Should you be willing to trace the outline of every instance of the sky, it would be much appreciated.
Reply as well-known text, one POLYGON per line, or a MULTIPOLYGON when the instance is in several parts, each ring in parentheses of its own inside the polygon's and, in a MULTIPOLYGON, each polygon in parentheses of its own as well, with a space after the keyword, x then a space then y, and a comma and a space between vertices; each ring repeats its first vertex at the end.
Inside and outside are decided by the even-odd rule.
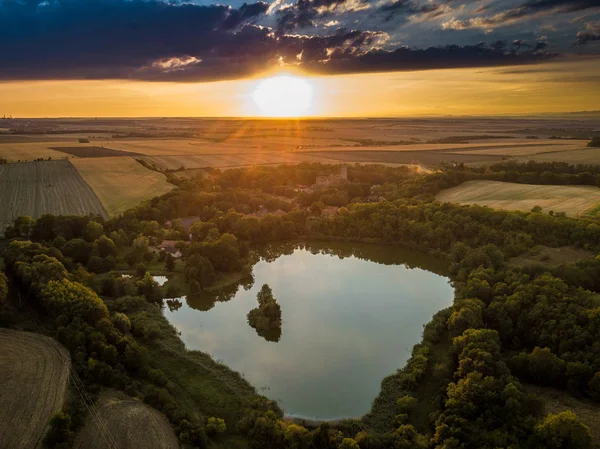
POLYGON ((246 116, 261 115, 251 97, 262 79, 283 74, 301 77, 313 88, 313 101, 306 115, 331 116, 392 116, 466 114, 519 114, 600 109, 600 0, 278 0, 255 3, 161 0, 0 0, 0 113, 21 117, 67 116, 246 116))

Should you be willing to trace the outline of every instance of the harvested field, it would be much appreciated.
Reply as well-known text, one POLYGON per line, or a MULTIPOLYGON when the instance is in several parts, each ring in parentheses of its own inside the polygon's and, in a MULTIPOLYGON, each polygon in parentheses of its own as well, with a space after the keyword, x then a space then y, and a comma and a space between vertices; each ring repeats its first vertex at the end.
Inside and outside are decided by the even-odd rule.
POLYGON ((64 159, 70 157, 68 154, 53 150, 48 148, 48 146, 60 146, 73 145, 73 141, 68 143, 64 142, 50 144, 42 142, 18 143, 4 143, 0 142, 0 158, 4 158, 11 162, 24 161, 32 161, 41 158, 46 159, 50 158, 55 159, 64 159))
POLYGON ((49 213, 57 215, 78 215, 97 214, 107 217, 107 213, 98 198, 68 160, 60 161, 45 161, 0 165, 0 199, 3 206, 0 212, 0 231, 3 233, 6 226, 14 221, 18 216, 30 216, 37 219, 43 214, 49 213))
POLYGON ((51 147, 50 149, 62 152, 80 158, 96 158, 101 157, 124 156, 139 156, 139 154, 125 151, 115 150, 108 148, 95 146, 83 145, 85 146, 67 147, 51 147))
POLYGON ((587 141, 570 141, 566 144, 559 141, 554 140, 552 144, 532 145, 519 145, 507 147, 502 147, 478 149, 467 149, 453 150, 448 152, 455 154, 473 154, 492 155, 513 157, 548 154, 550 155, 558 153, 576 151, 583 149, 587 145, 587 141))
POLYGON ((468 181, 456 187, 444 190, 436 195, 436 199, 441 202, 450 202, 462 204, 476 204, 498 209, 529 211, 535 206, 539 206, 547 213, 552 210, 556 212, 563 212, 572 217, 576 217, 580 211, 584 210, 600 202, 600 188, 589 186, 571 186, 533 185, 480 180, 482 181, 468 181))
POLYGON ((166 175, 147 169, 130 157, 107 157, 103 158, 89 158, 73 159, 72 162, 83 178, 91 187, 110 216, 117 215, 132 207, 136 206, 141 202, 164 194, 176 187, 166 182, 166 175))
POLYGON ((524 158, 520 158, 521 161, 527 161, 531 160, 539 162, 556 161, 565 162, 571 164, 589 164, 600 165, 600 148, 586 148, 573 151, 555 152, 539 154, 524 158))
POLYGON ((523 384, 526 391, 535 395, 542 400, 545 414, 556 414, 565 411, 571 411, 576 414, 581 421, 589 428, 592 438, 594 448, 600 449, 600 407, 595 403, 588 400, 575 398, 567 392, 545 387, 536 386, 528 384, 523 384))
POLYGON ((536 149, 540 151, 548 151, 555 147, 565 146, 564 142, 556 140, 532 140, 528 139, 520 140, 515 139, 507 140, 488 140, 463 143, 415 143, 392 145, 352 145, 328 147, 325 146, 303 149, 302 152, 316 151, 341 151, 341 152, 362 150, 371 151, 390 151, 397 152, 406 151, 410 152, 423 151, 429 151, 455 153, 466 153, 492 151, 496 154, 504 155, 509 153, 514 149, 536 149))
POLYGON ((335 162, 323 157, 306 154, 276 153, 252 153, 220 154, 217 153, 213 154, 204 154, 196 156, 191 155, 169 156, 144 156, 139 158, 155 166, 163 169, 176 170, 182 167, 186 169, 193 169, 209 167, 218 168, 229 168, 256 165, 274 165, 297 164, 303 162, 317 162, 328 163, 335 162))
POLYGON ((52 415, 62 407, 66 395, 70 366, 70 357, 68 351, 53 339, 37 334, 0 328, 0 379, 0 447, 8 449, 30 449, 41 448, 48 422, 52 415))
POLYGON ((595 254, 583 249, 567 246, 554 248, 541 245, 524 254, 509 259, 508 263, 512 266, 521 267, 533 264, 540 265, 550 268, 565 264, 573 264, 582 260, 593 258, 595 254))
POLYGON ((351 151, 338 151, 299 153, 294 154, 309 154, 314 156, 318 156, 341 162, 359 162, 409 164, 437 165, 444 162, 471 163, 489 163, 501 161, 503 159, 497 156, 462 154, 454 154, 435 151, 399 151, 359 150, 351 151))
POLYGON ((126 139, 119 139, 103 142, 103 144, 118 150, 132 152, 141 155, 199 155, 203 153, 212 153, 218 150, 214 147, 220 145, 207 140, 173 139, 149 139, 130 140, 126 139))
POLYGON ((110 449, 114 448, 125 449, 179 449, 178 440, 166 417, 156 410, 141 402, 124 396, 117 392, 113 393, 105 393, 98 402, 97 406, 98 420, 88 418, 83 428, 77 437, 74 445, 74 449, 110 449), (98 425, 98 421, 102 422, 105 427, 101 431, 98 425))
POLYGON ((327 139, 312 139, 300 137, 255 137, 242 135, 238 137, 228 138, 223 141, 215 141, 203 139, 140 139, 136 140, 122 139, 115 139, 102 142, 106 146, 121 150, 129 151, 150 156, 195 155, 201 155, 207 153, 252 153, 256 151, 273 151, 277 152, 294 150, 301 146, 309 146, 349 145, 346 141, 327 139))

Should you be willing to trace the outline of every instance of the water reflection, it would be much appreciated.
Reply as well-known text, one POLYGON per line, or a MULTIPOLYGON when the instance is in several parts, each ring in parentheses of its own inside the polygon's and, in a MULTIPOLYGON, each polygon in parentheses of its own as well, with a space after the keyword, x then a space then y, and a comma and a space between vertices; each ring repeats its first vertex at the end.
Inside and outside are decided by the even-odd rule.
POLYGON ((201 349, 241 373, 264 394, 280 402, 286 413, 311 418, 329 419, 356 416, 367 412, 378 391, 382 378, 400 368, 409 357, 412 346, 420 340, 423 326, 439 310, 452 304, 452 289, 445 274, 446 265, 430 257, 404 250, 371 245, 337 244, 275 247, 264 247, 254 255, 259 262, 254 266, 253 275, 242 283, 215 293, 186 298, 181 307, 165 309, 165 314, 178 331, 189 349, 201 349), (282 310, 284 330, 276 344, 260 337, 247 323, 247 314, 257 306, 257 294, 263 284, 269 284, 282 310))

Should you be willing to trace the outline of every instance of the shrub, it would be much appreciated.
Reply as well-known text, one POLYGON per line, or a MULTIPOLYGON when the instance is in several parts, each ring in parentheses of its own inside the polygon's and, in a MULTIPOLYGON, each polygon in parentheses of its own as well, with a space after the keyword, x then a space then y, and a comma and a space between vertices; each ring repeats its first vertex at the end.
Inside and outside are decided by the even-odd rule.
POLYGON ((215 435, 223 433, 226 431, 226 425, 225 421, 221 418, 210 417, 206 426, 206 431, 208 435, 215 435))

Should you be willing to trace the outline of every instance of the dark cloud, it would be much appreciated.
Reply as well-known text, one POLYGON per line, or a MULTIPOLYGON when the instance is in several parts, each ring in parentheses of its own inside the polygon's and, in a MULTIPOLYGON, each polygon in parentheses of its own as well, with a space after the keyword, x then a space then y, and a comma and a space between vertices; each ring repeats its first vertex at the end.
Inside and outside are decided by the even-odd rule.
POLYGON ((593 41, 600 41, 600 21, 596 22, 588 22, 586 25, 586 29, 577 33, 575 45, 581 46, 593 41))
MULTIPOLYGON (((125 79, 175 81, 203 81, 241 78, 273 67, 279 64, 298 66, 321 73, 352 73, 518 65, 540 62, 556 56, 542 48, 530 46, 524 42, 510 46, 503 40, 490 44, 433 46, 425 49, 392 46, 390 33, 379 31, 341 29, 319 35, 299 35, 257 24, 257 19, 265 18, 270 6, 263 2, 249 3, 236 8, 224 5, 203 6, 180 2, 128 0, 54 0, 47 2, 28 0, 4 0, 0 5, 0 80, 42 79, 125 79)), ((365 5, 361 0, 313 0, 307 10, 313 9, 322 14, 359 9, 365 5)))
POLYGON ((473 67, 480 67, 527 64, 547 60, 555 56, 547 53, 542 54, 533 52, 504 51, 481 45, 467 46, 448 45, 443 47, 432 47, 422 50, 405 48, 401 48, 391 51, 380 49, 372 50, 360 55, 353 57, 342 51, 337 51, 332 54, 330 59, 310 66, 313 70, 328 73, 401 71, 473 67))
POLYGON ((579 32, 576 37, 576 45, 584 45, 590 42, 595 41, 600 41, 600 33, 594 32, 589 32, 583 31, 585 32, 579 32))
POLYGON ((528 43, 521 39, 518 39, 513 41, 512 46, 516 48, 517 50, 523 47, 531 48, 529 47, 531 47, 528 43))
POLYGON ((446 4, 450 2, 440 3, 432 3, 418 4, 411 0, 396 0, 393 2, 380 7, 381 12, 387 13, 385 20, 388 21, 393 19, 399 15, 403 17, 424 15, 429 20, 436 18, 448 11, 450 9, 446 4))
MULTIPOLYGON (((442 25, 445 29, 462 30, 473 28, 490 29, 508 25, 521 20, 527 19, 541 15, 552 14, 571 13, 584 10, 600 8, 600 0, 529 0, 515 7, 486 16, 478 16, 460 20, 453 19, 446 22, 442 25)), ((497 6, 496 2, 478 9, 478 12, 482 13, 488 11, 497 6)))
POLYGON ((295 3, 281 7, 277 12, 277 23, 279 31, 291 31, 298 28, 316 27, 315 20, 329 17, 333 15, 364 10, 371 8, 367 0, 299 0, 295 3))
POLYGON ((245 3, 238 9, 230 9, 228 16, 223 23, 223 28, 228 29, 236 28, 242 24, 265 14, 269 8, 269 4, 265 2, 259 1, 260 2, 249 4, 245 3))

